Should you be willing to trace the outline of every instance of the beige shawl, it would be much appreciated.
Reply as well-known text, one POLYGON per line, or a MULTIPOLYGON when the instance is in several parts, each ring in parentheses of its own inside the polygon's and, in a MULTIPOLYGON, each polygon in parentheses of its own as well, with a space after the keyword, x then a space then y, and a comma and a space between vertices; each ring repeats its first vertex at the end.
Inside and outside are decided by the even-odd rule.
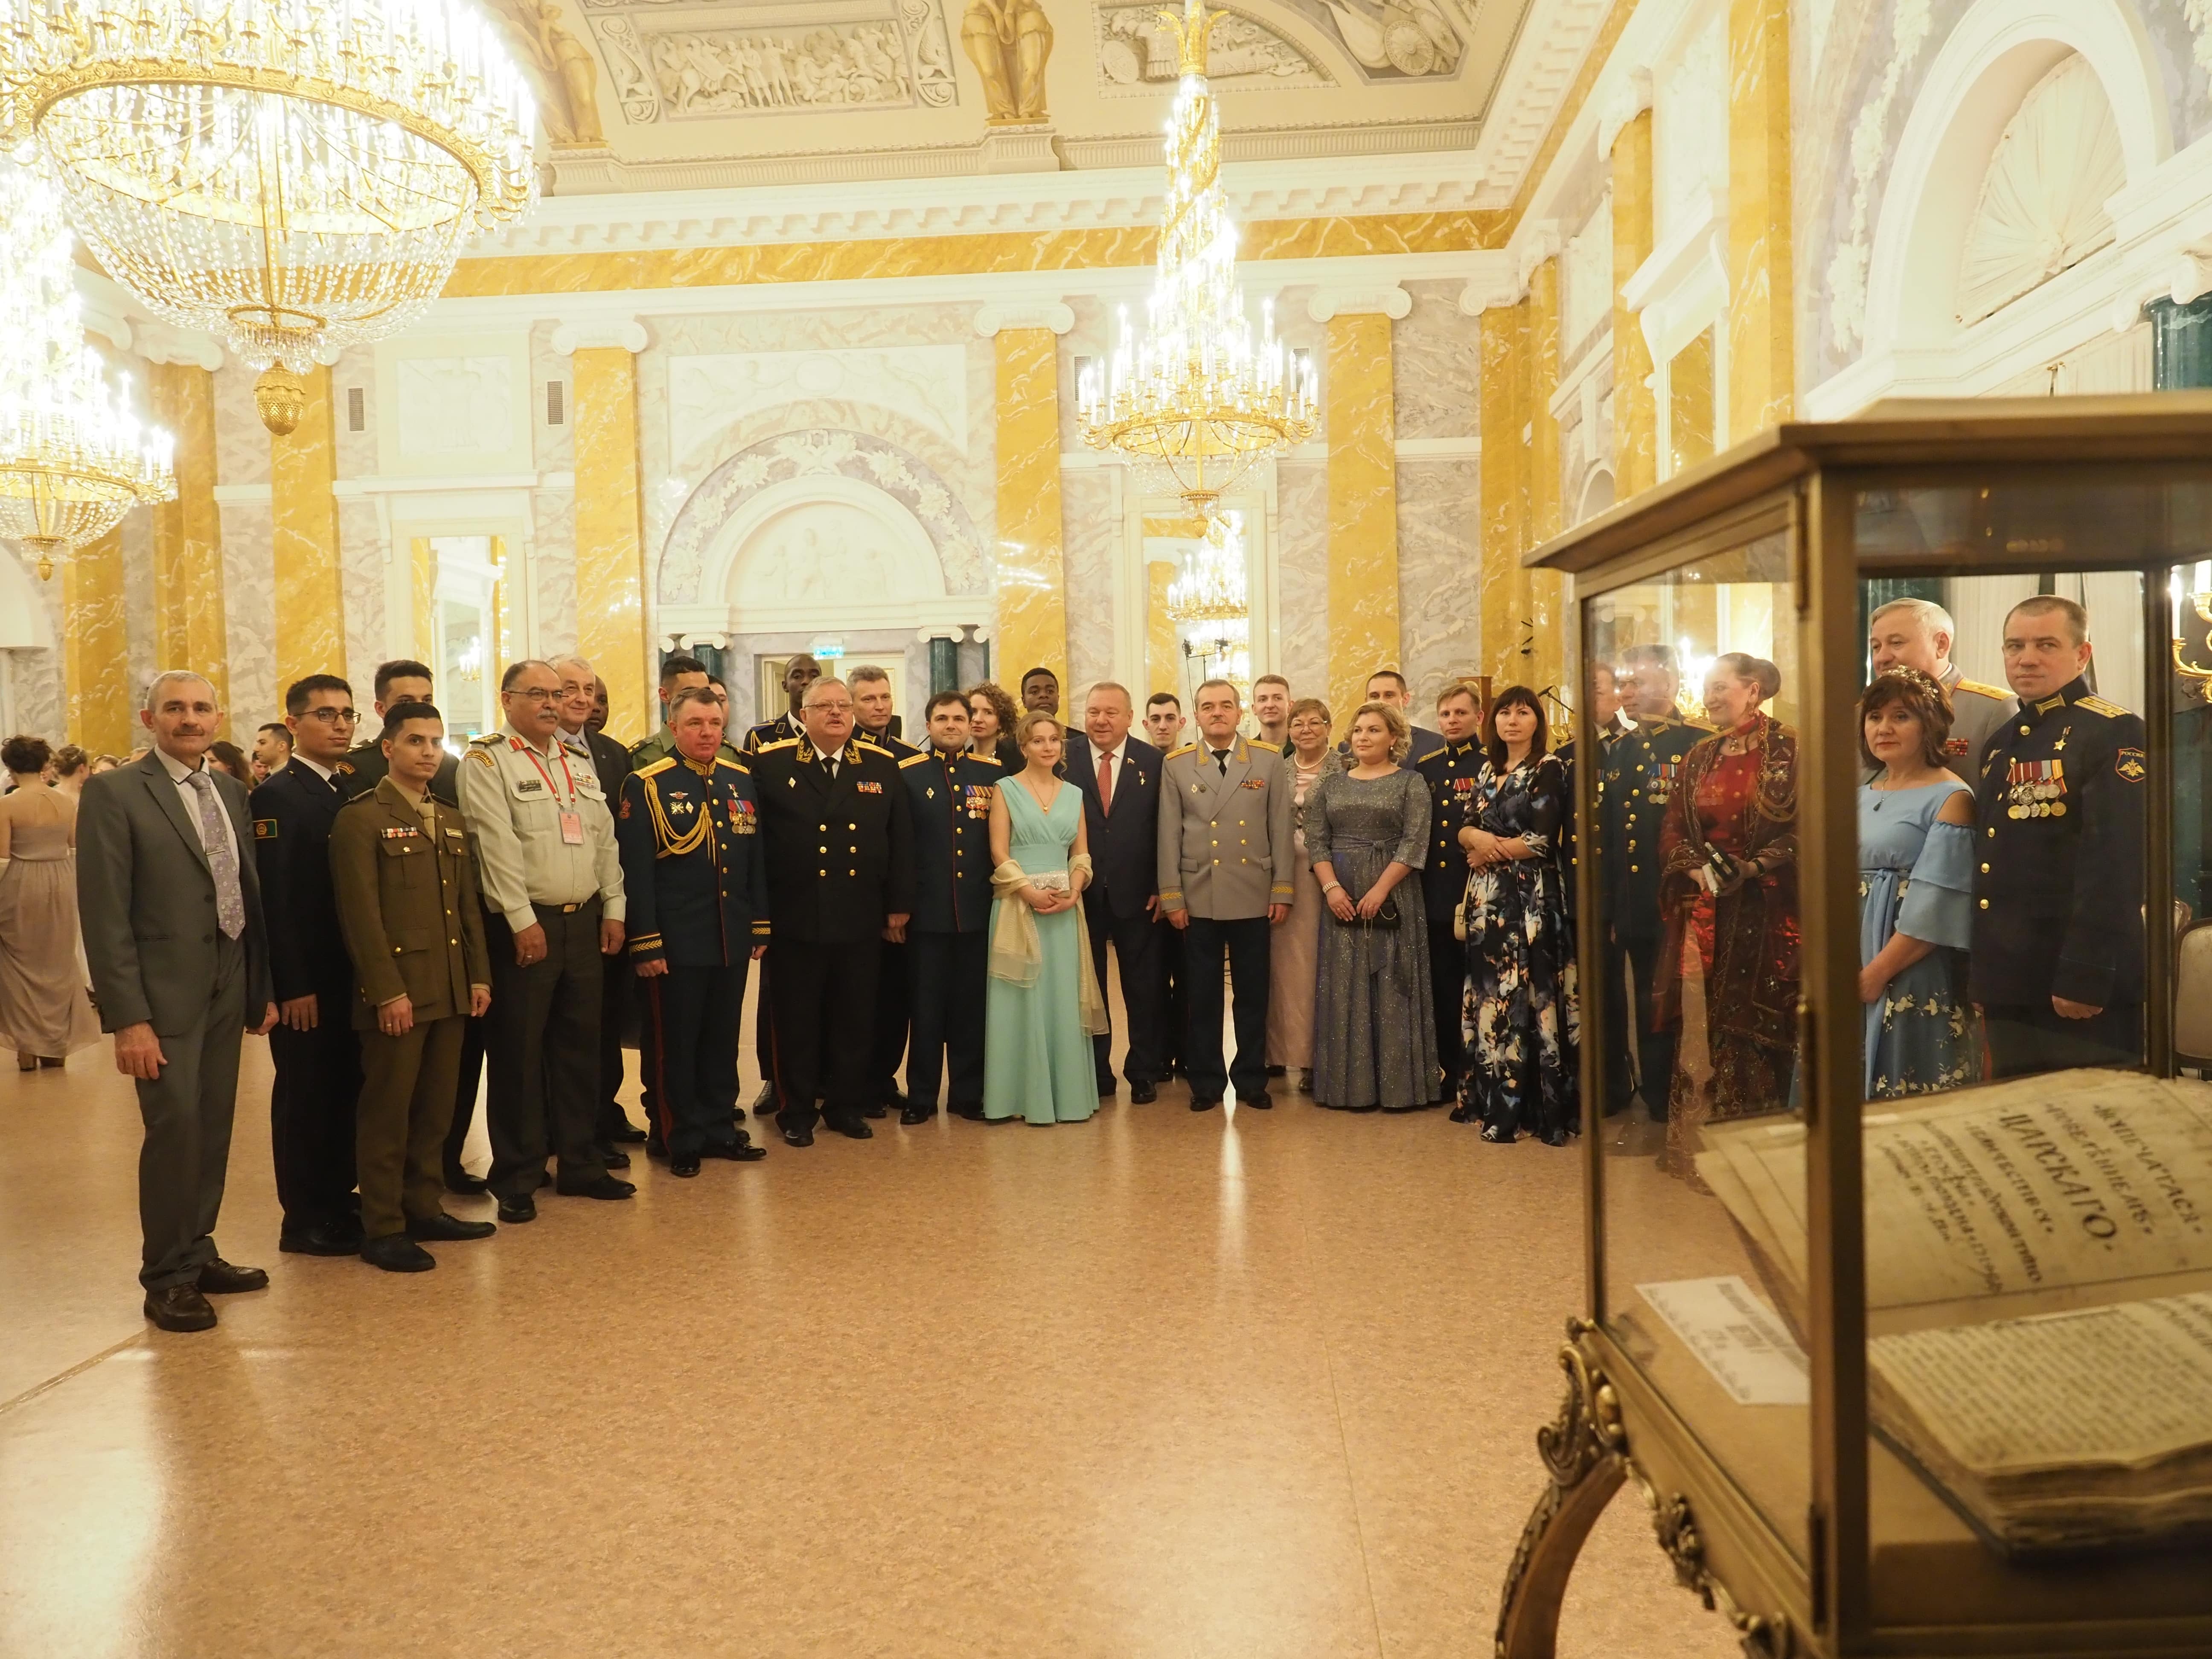
MULTIPOLYGON (((989 949, 989 971, 992 976, 1024 988, 1035 985, 1042 973, 1042 945, 1033 909, 1016 894, 1030 878, 1017 861, 1009 859, 993 870, 992 886, 1000 903, 989 949)), ((1074 908, 1079 926, 1079 1010, 1085 1030, 1096 1036, 1109 1030, 1108 1013, 1093 966, 1082 899, 1079 893, 1074 908)), ((1075 854, 1067 860, 1070 875, 1080 871, 1088 880, 1093 867, 1089 854, 1075 854)))

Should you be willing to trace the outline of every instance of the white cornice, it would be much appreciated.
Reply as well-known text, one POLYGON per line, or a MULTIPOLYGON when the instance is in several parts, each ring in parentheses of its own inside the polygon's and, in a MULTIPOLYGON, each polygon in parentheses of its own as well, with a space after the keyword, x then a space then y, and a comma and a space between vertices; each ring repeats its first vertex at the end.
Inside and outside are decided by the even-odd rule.
POLYGON ((1340 315, 1380 314, 1398 321, 1411 314, 1412 296, 1395 283, 1362 285, 1328 284, 1316 289, 1308 301, 1308 313, 1311 320, 1323 324, 1340 315))
POLYGON ((1046 301, 995 302, 981 307, 974 320, 977 335, 991 338, 1004 331, 1019 329, 1048 329, 1055 335, 1064 335, 1074 326, 1074 312, 1062 301, 1056 298, 1046 301))
POLYGON ((565 320, 554 329, 550 343, 554 352, 567 357, 580 349, 600 348, 619 349, 635 354, 644 351, 650 342, 646 331, 634 314, 626 316, 598 314, 577 320, 565 320))
POLYGON ((154 364, 191 363, 212 372, 225 361, 222 347, 207 334, 179 329, 154 319, 135 296, 105 274, 80 266, 74 269, 74 283, 82 303, 83 324, 88 331, 106 337, 118 349, 131 352, 154 364))
POLYGON ((1509 207, 1522 185, 1547 133, 1557 119, 1567 92, 1612 5, 1626 0, 1533 0, 1516 36, 1514 46, 1475 143, 1469 177, 1480 181, 1476 205, 1487 208, 1509 207))

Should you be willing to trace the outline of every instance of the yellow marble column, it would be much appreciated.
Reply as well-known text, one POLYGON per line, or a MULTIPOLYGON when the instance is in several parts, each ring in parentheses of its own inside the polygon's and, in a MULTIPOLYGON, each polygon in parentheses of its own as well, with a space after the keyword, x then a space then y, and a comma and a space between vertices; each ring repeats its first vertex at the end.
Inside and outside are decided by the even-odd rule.
MULTIPOLYGON (((1542 259, 1530 274, 1527 300, 1525 407, 1528 425, 1527 515, 1522 538, 1524 553, 1560 532, 1562 526, 1562 487, 1559 428, 1550 405, 1559 379, 1559 260, 1554 257, 1542 259)), ((1555 572, 1523 569, 1519 573, 1529 633, 1518 678, 1533 690, 1564 695, 1559 678, 1566 655, 1563 629, 1567 626, 1562 578, 1555 572)))
POLYGON ((1790 418, 1795 397, 1789 25, 1789 0, 1729 0, 1729 39, 1731 93, 1729 113, 1729 257, 1728 442, 1738 442, 1761 428, 1790 418))
POLYGON ((1373 312, 1330 316, 1326 325, 1325 415, 1328 453, 1329 703, 1341 723, 1358 705, 1367 680, 1378 668, 1400 666, 1401 648, 1396 497, 1392 319, 1373 312))
MULTIPOLYGON (((229 704, 225 586, 219 511, 214 493, 216 479, 215 422, 212 375, 194 363, 169 363, 150 368, 149 390, 153 419, 175 439, 176 498, 152 507, 157 669, 186 666, 210 677, 225 711, 229 704)), ((228 716, 226 711, 222 732, 228 736, 228 716)))
POLYGON ((432 660, 435 649, 435 620, 438 569, 436 554, 432 539, 426 537, 411 538, 411 586, 414 655, 432 668, 434 676, 440 665, 432 660))
POLYGON ((306 377, 307 395, 302 416, 292 434, 270 437, 276 694, 306 674, 346 672, 346 646, 337 506, 331 489, 337 474, 329 368, 316 365, 306 377))
POLYGON ((611 732, 628 740, 641 737, 652 730, 646 666, 642 514, 635 353, 623 346, 578 346, 573 353, 578 653, 591 662, 609 689, 611 732))
POLYGON ((1177 635, 1175 623, 1168 612, 1169 591, 1176 570, 1170 562, 1160 561, 1147 563, 1146 679, 1146 697, 1164 690, 1182 698, 1177 635))
POLYGON ((1480 598, 1482 669, 1504 684, 1513 683, 1526 617, 1525 589, 1519 562, 1524 532, 1527 447, 1522 439, 1528 307, 1523 302, 1492 306, 1481 313, 1480 412, 1482 452, 1480 472, 1481 571, 1480 598))
POLYGON ((1019 677, 1037 665, 1048 669, 1068 688, 1064 532, 1060 468, 1060 440, 1057 374, 1057 335, 1050 326, 1001 326, 994 333, 996 408, 996 555, 997 622, 994 653, 994 678, 1018 694, 1019 677))
POLYGON ((1669 477, 1715 454, 1715 335, 1708 329, 1683 348, 1670 362, 1668 374, 1669 477))
POLYGON ((64 638, 68 739, 92 751, 123 755, 133 748, 136 723, 130 681, 121 534, 119 529, 72 551, 59 567, 64 586, 64 638))
POLYGON ((1620 295, 1629 280, 1649 258, 1654 247, 1652 113, 1645 108, 1620 127, 1611 150, 1613 252, 1613 394, 1616 499, 1623 501, 1657 483, 1656 398, 1649 383, 1655 367, 1637 313, 1629 309, 1620 295))

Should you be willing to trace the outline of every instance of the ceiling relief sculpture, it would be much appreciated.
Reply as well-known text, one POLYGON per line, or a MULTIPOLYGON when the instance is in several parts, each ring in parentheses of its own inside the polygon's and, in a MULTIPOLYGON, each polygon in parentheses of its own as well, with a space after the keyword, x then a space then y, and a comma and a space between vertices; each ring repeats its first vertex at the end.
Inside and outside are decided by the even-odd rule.
MULTIPOLYGON (((1099 85, 1106 96, 1127 95, 1174 84, 1180 75, 1176 32, 1157 3, 1103 4, 1096 9, 1099 85)), ((1252 19, 1232 12, 1214 29, 1209 50, 1208 70, 1211 82, 1222 88, 1328 85, 1334 78, 1292 41, 1252 19)))
POLYGON ((981 78, 990 125, 1036 125, 1047 121, 1045 70, 1053 47, 1054 32, 1040 0, 967 0, 961 23, 962 46, 981 78))
POLYGON ((597 74, 589 49, 563 26, 556 0, 489 0, 488 10, 506 34, 532 79, 541 119, 551 141, 558 146, 596 149, 605 143, 599 106, 597 74))
POLYGON ((1458 70, 1464 54, 1462 28, 1471 29, 1484 0, 1283 0, 1292 9, 1310 18, 1338 41, 1370 81, 1451 76, 1458 70))

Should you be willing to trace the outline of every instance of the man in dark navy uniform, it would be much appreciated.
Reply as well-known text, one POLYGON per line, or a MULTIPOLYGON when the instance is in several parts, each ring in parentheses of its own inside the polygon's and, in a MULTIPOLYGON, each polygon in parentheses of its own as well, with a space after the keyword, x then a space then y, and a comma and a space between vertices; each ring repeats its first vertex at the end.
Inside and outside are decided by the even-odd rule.
MULTIPOLYGON (((1634 729, 1634 722, 1621 711, 1621 700, 1616 675, 1609 663, 1592 664, 1588 670, 1589 708, 1596 735, 1602 775, 1602 758, 1618 737, 1634 729)), ((1560 845, 1565 873, 1565 902, 1570 916, 1575 915, 1578 903, 1578 847, 1575 820, 1577 740, 1571 737, 1553 750, 1560 759, 1565 773, 1567 813, 1562 823, 1560 845)))
POLYGON ((1982 1008, 1994 1078, 2084 1066, 2133 1066, 2142 1060, 2144 726, 2139 716, 2090 692, 2084 675, 2092 657, 2086 611, 2070 599, 2045 594, 2016 605, 2005 621, 2003 652, 2007 679, 2020 707, 1987 740, 1979 759, 1975 895, 1969 981, 1972 1000, 1982 1008))
POLYGON ((349 684, 334 675, 315 674, 295 682, 285 692, 286 723, 294 733, 294 759, 252 793, 255 858, 270 937, 270 964, 280 1018, 269 1040, 276 1073, 271 1096, 271 1148, 283 1219, 278 1248, 284 1252, 325 1255, 356 1255, 362 1243, 355 1201, 355 1107, 361 1081, 360 1042, 353 1028, 354 972, 338 921, 329 851, 331 825, 347 798, 336 780, 358 719, 349 684))
POLYGON ((899 762, 913 823, 914 909, 905 948, 912 974, 911 1042, 907 1054, 907 1094, 901 1122, 917 1125, 934 1116, 944 1076, 950 1072, 949 1111, 964 1118, 983 1121, 984 1011, 988 995, 988 943, 992 900, 989 812, 1002 772, 994 757, 969 755, 969 704, 958 690, 934 694, 925 709, 930 749, 899 762))
POLYGON ((818 659, 803 652, 787 659, 781 684, 788 701, 787 709, 775 717, 754 725, 747 732, 744 746, 748 753, 755 752, 770 744, 793 740, 804 735, 800 717, 805 692, 823 674, 818 659))
POLYGON ((697 1176, 704 1157, 749 1161, 765 1155, 737 1125, 738 1034, 749 963, 765 949, 769 933, 766 866, 760 848, 757 805, 748 766, 720 757, 726 716, 710 689, 693 688, 677 691, 669 712, 678 753, 631 773, 623 781, 616 823, 628 904, 627 956, 641 988, 647 1024, 644 1063, 653 1081, 653 1108, 672 1175, 697 1176))
MULTIPOLYGON (((629 769, 635 769, 674 755, 677 748, 670 725, 673 697, 678 691, 688 689, 714 690, 715 681, 702 661, 688 653, 673 653, 662 660, 658 693, 662 719, 658 731, 629 747, 629 769)), ((738 759, 740 750, 726 737, 720 751, 725 759, 738 759)), ((726 713, 726 694, 717 693, 718 698, 726 713)), ((609 799, 614 799, 614 786, 610 786, 609 799)))
POLYGON ((1443 1097, 1455 1099, 1465 1064, 1462 1023, 1467 964, 1465 945, 1455 934, 1455 910, 1464 899, 1469 871, 1466 854, 1457 846, 1458 831, 1467 822, 1467 806, 1477 787, 1485 757, 1480 738, 1480 689, 1464 682, 1447 687, 1437 704, 1442 744, 1415 758, 1415 768, 1428 784, 1431 817, 1428 850, 1421 874, 1429 940, 1432 1000, 1437 1057, 1444 1079, 1443 1097))
MULTIPOLYGON (((906 1102, 898 1089, 898 1073, 907 1054, 911 1006, 910 963, 907 945, 885 942, 881 948, 876 999, 876 1024, 870 1062, 871 1101, 866 1115, 882 1118, 891 1107, 903 1110, 906 1102)), ((854 705, 857 735, 888 753, 900 763, 922 752, 896 735, 899 726, 889 674, 874 665, 862 664, 850 671, 848 684, 854 705)))
MULTIPOLYGON (((1067 737, 1062 769, 1082 796, 1095 877, 1085 891, 1084 910, 1097 980, 1106 985, 1106 951, 1109 939, 1117 956, 1128 1028, 1123 1068, 1133 1104, 1152 1103, 1168 1072, 1166 994, 1159 934, 1158 833, 1163 757, 1152 745, 1130 734, 1135 710, 1130 692, 1116 682, 1100 682, 1089 689, 1084 708, 1085 731, 1067 737)), ((1097 1093, 1109 1098, 1116 1093, 1109 1030, 1093 1036, 1097 1093)))
POLYGON ((1655 1023, 1655 997, 1664 929, 1659 906, 1661 830, 1685 755, 1711 732, 1710 726, 1685 720, 1675 702, 1680 676, 1672 648, 1661 645, 1632 647, 1623 655, 1622 704, 1635 723, 1613 743, 1604 757, 1598 788, 1599 856, 1607 951, 1606 985, 1608 1029, 1619 1035, 1607 1060, 1607 1115, 1625 1110, 1640 1087, 1648 1113, 1664 1121, 1675 1054, 1675 1034, 1655 1023))
POLYGON ((866 1120, 880 943, 903 943, 914 904, 911 817, 906 787, 889 752, 855 736, 854 703, 843 680, 818 678, 807 689, 799 738, 763 747, 750 763, 765 836, 774 942, 768 959, 776 977, 772 1015, 780 1125, 787 1145, 811 1146, 817 1101, 830 1127, 854 1139, 872 1137, 866 1120))

